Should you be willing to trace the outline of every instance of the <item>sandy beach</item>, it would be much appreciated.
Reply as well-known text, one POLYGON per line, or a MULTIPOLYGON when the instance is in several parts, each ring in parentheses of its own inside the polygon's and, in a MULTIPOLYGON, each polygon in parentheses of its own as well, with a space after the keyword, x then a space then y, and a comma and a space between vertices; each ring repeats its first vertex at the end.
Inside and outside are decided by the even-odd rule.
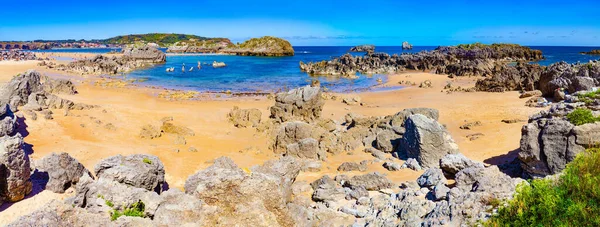
MULTIPOLYGON (((89 110, 55 111, 51 121, 41 117, 36 120, 26 119, 27 131, 31 133, 25 137, 25 142, 32 145, 34 153, 29 157, 35 160, 54 152, 67 152, 92 171, 100 160, 114 155, 149 154, 158 156, 165 166, 166 179, 170 187, 182 188, 188 176, 210 165, 213 159, 223 156, 231 157, 241 168, 250 167, 278 157, 269 148, 270 137, 252 128, 236 128, 228 120, 226 115, 235 106, 242 108, 258 108, 262 113, 263 121, 269 118, 269 108, 275 102, 266 96, 172 101, 158 97, 164 89, 128 85, 118 86, 98 86, 96 82, 98 78, 93 76, 85 77, 65 74, 38 66, 38 61, 21 62, 0 62, 0 82, 5 83, 15 75, 34 68, 46 75, 66 77, 76 83, 79 94, 60 96, 75 102, 100 106, 89 110), (174 143, 175 138, 167 135, 152 140, 139 138, 142 127, 148 124, 159 126, 164 117, 172 117, 174 124, 187 126, 194 131, 195 136, 186 136, 186 145, 174 143)), ((528 120, 528 116, 541 110, 524 106, 526 99, 519 99, 519 92, 490 93, 456 92, 448 94, 441 91, 448 82, 465 87, 473 86, 477 78, 460 77, 451 79, 446 76, 419 72, 408 72, 389 76, 385 86, 398 86, 400 81, 409 81, 418 84, 426 80, 432 81, 432 88, 422 88, 410 86, 397 90, 348 94, 330 94, 337 97, 360 96, 364 105, 350 106, 341 102, 341 98, 327 100, 323 110, 323 117, 341 121, 346 114, 352 112, 367 116, 381 116, 394 114, 406 108, 427 107, 438 109, 440 113, 440 122, 445 125, 459 146, 461 152, 469 158, 489 164, 501 164, 520 147, 521 129, 525 122, 510 124, 502 123, 504 119, 528 120), (462 124, 481 120, 481 125, 469 130, 459 129, 462 124), (466 136, 478 133, 484 134, 479 139, 471 140, 466 136)), ((0 209, 0 226, 10 222, 25 210, 33 210, 53 198, 61 199, 67 196, 45 191, 38 194, 33 193, 27 199, 0 209)), ((297 179, 310 182, 326 174, 333 176, 339 174, 336 169, 342 162, 373 159, 360 148, 354 151, 337 155, 329 155, 320 172, 302 173, 297 179)), ((380 162, 369 165, 368 172, 375 171, 386 173, 388 178, 397 183, 415 179, 422 173, 408 169, 392 172, 385 170, 380 162)), ((90 57, 94 54, 46 53, 42 57, 69 57, 73 58, 90 57)), ((349 176, 363 172, 347 172, 349 176)))

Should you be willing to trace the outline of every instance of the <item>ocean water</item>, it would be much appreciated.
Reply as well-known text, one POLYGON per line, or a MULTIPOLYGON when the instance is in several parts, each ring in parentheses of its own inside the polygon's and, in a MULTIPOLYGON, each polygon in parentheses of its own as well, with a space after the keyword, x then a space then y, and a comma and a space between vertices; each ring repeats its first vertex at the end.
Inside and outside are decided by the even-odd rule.
MULTIPOLYGON (((368 89, 377 84, 378 79, 386 81, 386 75, 360 75, 354 79, 335 79, 324 77, 312 77, 300 71, 299 62, 313 62, 330 59, 345 54, 351 48, 348 46, 339 46, 335 47, 294 47, 296 56, 284 57, 258 57, 223 55, 168 55, 166 63, 128 73, 125 77, 142 80, 139 84, 178 89, 217 92, 229 91, 236 92, 274 92, 310 84, 311 80, 318 79, 323 86, 337 92, 362 91, 368 89), (224 62, 228 66, 221 68, 215 68, 211 65, 213 61, 224 62), (165 72, 168 67, 175 67, 175 72, 165 72), (199 61, 203 64, 201 69, 196 68, 199 61), (185 63, 185 71, 181 69, 185 63), (188 70, 193 67, 192 71, 188 70)), ((570 63, 583 62, 599 59, 600 57, 580 54, 580 52, 599 48, 589 47, 562 47, 536 46, 531 48, 542 50, 546 59, 535 63, 547 65, 560 61, 565 61, 570 63)), ((437 46, 418 46, 411 50, 404 50, 400 47, 388 46, 378 46, 375 51, 396 54, 433 50, 437 46)), ((108 52, 112 49, 58 49, 51 52, 81 52, 104 53, 108 52)), ((365 53, 351 53, 355 55, 361 55, 365 53)))

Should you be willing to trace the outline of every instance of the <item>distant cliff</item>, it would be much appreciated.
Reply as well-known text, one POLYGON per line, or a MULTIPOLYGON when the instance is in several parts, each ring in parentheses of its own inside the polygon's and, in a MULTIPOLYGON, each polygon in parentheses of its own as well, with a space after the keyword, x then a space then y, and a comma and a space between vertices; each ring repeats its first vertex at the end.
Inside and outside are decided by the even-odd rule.
POLYGON ((106 44, 121 44, 119 45, 131 44, 137 42, 155 43, 162 47, 167 47, 172 45, 178 42, 185 41, 202 41, 209 40, 207 41, 216 40, 222 40, 222 38, 211 38, 193 35, 183 34, 154 33, 150 33, 148 34, 138 34, 119 36, 103 40, 100 40, 101 43, 106 44))

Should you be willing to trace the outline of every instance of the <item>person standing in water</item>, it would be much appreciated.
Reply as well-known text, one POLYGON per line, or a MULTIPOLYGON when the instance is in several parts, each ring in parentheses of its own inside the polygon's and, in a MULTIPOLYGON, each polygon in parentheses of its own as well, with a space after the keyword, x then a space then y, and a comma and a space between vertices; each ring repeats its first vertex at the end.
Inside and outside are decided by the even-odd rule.
POLYGON ((185 63, 183 63, 182 68, 182 72, 185 72, 185 63))
POLYGON ((201 69, 201 63, 202 62, 198 61, 197 66, 198 69, 201 69))

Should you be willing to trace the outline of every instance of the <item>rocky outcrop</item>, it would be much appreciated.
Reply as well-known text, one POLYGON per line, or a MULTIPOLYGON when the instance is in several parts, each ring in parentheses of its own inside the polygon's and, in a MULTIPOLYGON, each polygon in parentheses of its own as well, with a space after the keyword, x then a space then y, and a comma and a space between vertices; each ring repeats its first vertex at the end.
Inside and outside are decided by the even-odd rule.
POLYGON ((260 110, 255 108, 249 109, 240 109, 239 107, 235 106, 234 107, 230 112, 229 112, 227 116, 230 122, 236 127, 241 127, 245 128, 250 127, 257 127, 261 121, 261 116, 262 114, 260 110))
POLYGON ((540 76, 539 85, 539 91, 540 89, 545 97, 553 97, 558 89, 562 89, 566 90, 570 93, 574 93, 578 91, 588 90, 594 87, 600 86, 600 62, 596 61, 594 61, 584 64, 578 64, 572 65, 565 62, 561 62, 550 65, 540 76))
POLYGON ((247 56, 294 56, 294 50, 291 44, 286 40, 280 38, 269 36, 265 36, 258 38, 253 38, 233 47, 226 48, 222 50, 223 53, 236 54, 236 55, 247 56))
POLYGON ((348 54, 332 60, 313 63, 306 63, 300 62, 300 69, 305 72, 316 75, 326 75, 351 77, 358 72, 364 74, 370 74, 393 73, 406 70, 418 70, 429 71, 434 73, 461 76, 480 76, 493 75, 493 70, 498 64, 502 65, 510 61, 531 61, 543 59, 541 51, 533 50, 529 48, 516 45, 506 44, 500 44, 486 45, 476 44, 474 45, 444 46, 439 47, 435 50, 416 53, 413 54, 391 55, 384 53, 371 53, 364 56, 355 56, 348 54))
POLYGON ((159 193, 163 191, 165 182, 165 173, 163 164, 156 156, 138 154, 127 156, 116 155, 103 160, 95 166, 94 173, 100 179, 104 178, 110 180, 123 184, 159 193))
POLYGON ((75 86, 72 81, 65 79, 56 79, 46 78, 45 82, 43 84, 43 89, 47 92, 57 94, 67 94, 72 95, 77 94, 77 90, 75 86))
POLYGON ((90 59, 85 59, 71 62, 66 65, 60 65, 55 68, 59 70, 68 71, 83 74, 116 74, 124 72, 128 72, 138 68, 146 67, 154 64, 166 62, 166 54, 155 48, 146 46, 142 47, 125 48, 123 56, 119 57, 115 56, 109 57, 102 55, 98 55, 90 59))
POLYGON ((169 47, 166 52, 169 53, 219 53, 226 48, 235 45, 228 39, 223 38, 219 39, 215 39, 192 41, 184 41, 178 42, 169 47))
POLYGON ((25 52, 16 50, 12 50, 10 51, 0 51, 0 61, 6 61, 10 60, 17 61, 36 60, 38 60, 34 52, 25 52))
POLYGON ((348 51, 353 52, 374 52, 375 50, 375 46, 373 45, 361 45, 353 47, 348 51))
POLYGON ((19 133, 14 136, 6 136, 0 137, 0 204, 4 202, 15 202, 23 199, 26 195, 30 193, 32 189, 32 185, 29 180, 30 176, 30 162, 28 157, 23 149, 23 138, 19 133))
POLYGON ((92 177, 91 173, 79 162, 68 154, 63 152, 59 154, 53 153, 36 162, 36 167, 37 171, 48 174, 48 180, 45 189, 58 193, 64 193, 69 188, 77 184, 82 176, 85 175, 92 177))
POLYGON ((548 111, 544 111, 531 117, 528 124, 523 126, 520 147, 519 157, 523 169, 526 174, 532 177, 542 177, 558 173, 564 169, 566 164, 574 160, 575 156, 586 149, 592 147, 596 144, 600 143, 600 123, 593 123, 576 126, 564 118, 567 114, 584 103, 574 103, 572 104, 560 104, 554 105, 548 111))
POLYGON ((124 57, 132 59, 133 61, 145 63, 166 63, 166 54, 159 50, 154 47, 148 46, 144 46, 142 47, 126 47, 122 49, 122 54, 123 52, 124 57))
POLYGON ((406 41, 405 40, 402 44, 402 49, 405 50, 409 50, 413 49, 413 45, 406 41))
POLYGON ((288 122, 282 125, 277 134, 273 146, 274 153, 298 158, 302 158, 322 160, 326 158, 325 152, 319 148, 319 141, 313 138, 313 127, 306 123, 297 121, 295 122, 288 122))
POLYGON ((422 167, 427 168, 437 166, 439 165, 439 160, 447 154, 454 154, 458 153, 458 147, 444 127, 436 121, 421 114, 416 114, 408 117, 404 125, 406 130, 400 142, 400 152, 406 153, 407 157, 416 159, 422 167))
POLYGON ((600 50, 598 49, 594 50, 593 50, 585 52, 580 52, 581 54, 594 55, 600 55, 600 50))
POLYGON ((322 100, 320 87, 313 87, 307 86, 299 88, 286 92, 278 93, 275 99, 276 103, 271 108, 271 118, 276 120, 278 122, 283 122, 296 120, 308 122, 310 123, 315 121, 320 118, 322 109, 325 102, 322 100))
POLYGON ((287 204, 291 202, 291 187, 300 171, 301 166, 290 158, 284 158, 266 163, 262 166, 256 166, 251 169, 252 174, 247 173, 238 167, 229 158, 218 158, 214 165, 191 176, 186 182, 185 188, 187 193, 213 206, 219 207, 218 220, 221 225, 229 226, 241 223, 252 226, 293 226, 292 218, 295 214, 289 211, 287 204))
POLYGON ((451 178, 454 178, 455 174, 466 168, 475 167, 482 168, 484 167, 483 163, 473 161, 461 154, 446 154, 440 161, 440 167, 443 171, 445 175, 451 178))
POLYGON ((532 91, 539 88, 539 82, 540 76, 545 69, 545 67, 535 64, 531 64, 519 62, 515 65, 498 65, 492 69, 489 77, 477 81, 475 88, 479 91, 494 92, 517 91, 532 91))

